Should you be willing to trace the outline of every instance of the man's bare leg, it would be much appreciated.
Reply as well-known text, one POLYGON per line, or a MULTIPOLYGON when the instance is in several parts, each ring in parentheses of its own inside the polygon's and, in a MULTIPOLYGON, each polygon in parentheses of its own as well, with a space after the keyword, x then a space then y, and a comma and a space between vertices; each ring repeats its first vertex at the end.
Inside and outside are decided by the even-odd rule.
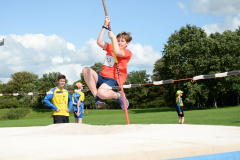
POLYGON ((88 67, 84 67, 82 71, 84 79, 88 86, 90 88, 93 95, 95 98, 97 95, 97 90, 96 85, 98 80, 98 76, 96 72, 90 68, 88 67))
POLYGON ((184 117, 182 117, 182 125, 184 122, 184 117))
POLYGON ((106 104, 103 102, 97 97, 98 91, 96 87, 98 80, 98 76, 96 72, 90 68, 88 67, 84 67, 82 71, 84 78, 84 79, 88 86, 91 90, 92 93, 95 98, 96 106, 97 109, 102 107, 102 106, 106 104))
POLYGON ((80 123, 82 123, 82 118, 78 118, 78 123, 82 124, 80 123))
POLYGON ((179 118, 178 123, 181 124, 181 116, 179 116, 179 118))

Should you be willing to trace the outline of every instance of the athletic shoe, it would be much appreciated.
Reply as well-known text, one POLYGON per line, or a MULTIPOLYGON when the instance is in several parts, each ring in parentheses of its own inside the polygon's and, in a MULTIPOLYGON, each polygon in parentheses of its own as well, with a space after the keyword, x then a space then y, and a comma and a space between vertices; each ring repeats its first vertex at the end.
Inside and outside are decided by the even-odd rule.
POLYGON ((105 102, 101 101, 103 100, 101 99, 97 96, 95 98, 95 105, 96 109, 100 109, 101 107, 105 105, 105 102))
MULTIPOLYGON (((124 105, 122 97, 122 95, 121 91, 116 92, 120 94, 120 96, 117 100, 117 101, 120 105, 122 110, 124 111, 125 109, 124 110, 124 105)), ((127 109, 129 105, 129 102, 125 96, 126 105, 127 109)))

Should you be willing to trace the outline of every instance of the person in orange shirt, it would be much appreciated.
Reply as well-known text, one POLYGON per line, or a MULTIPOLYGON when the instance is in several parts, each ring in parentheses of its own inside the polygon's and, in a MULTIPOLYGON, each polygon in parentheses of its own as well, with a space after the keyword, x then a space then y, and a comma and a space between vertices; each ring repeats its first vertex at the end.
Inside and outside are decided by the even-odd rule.
MULTIPOLYGON (((118 34, 117 37, 110 31, 108 31, 108 36, 112 39, 114 48, 114 52, 113 54, 113 49, 112 44, 103 41, 104 34, 110 21, 110 19, 107 15, 105 18, 105 22, 99 35, 97 42, 97 44, 107 52, 103 66, 101 71, 98 75, 95 71, 88 67, 84 67, 82 71, 85 80, 92 93, 95 98, 96 106, 97 109, 102 107, 102 106, 106 104, 101 100, 106 99, 117 99, 118 102, 123 110, 124 110, 124 108, 122 96, 121 91, 116 92, 112 90, 107 90, 103 88, 105 88, 115 86, 119 86, 120 84, 118 77, 117 68, 115 63, 114 53, 115 53, 117 57, 121 77, 121 81, 123 84, 126 80, 127 76, 127 64, 131 58, 132 54, 130 50, 126 49, 132 39, 133 38, 129 35, 132 33, 128 33, 124 32, 118 34), (103 89, 98 89, 101 88, 103 89)), ((129 103, 126 97, 125 97, 127 108, 129 105, 129 103)))

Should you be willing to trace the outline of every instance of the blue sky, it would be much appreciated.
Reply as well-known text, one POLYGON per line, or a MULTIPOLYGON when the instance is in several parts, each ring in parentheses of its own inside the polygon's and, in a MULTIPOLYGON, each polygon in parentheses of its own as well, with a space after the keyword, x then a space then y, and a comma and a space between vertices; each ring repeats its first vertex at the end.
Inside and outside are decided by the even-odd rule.
MULTIPOLYGON (((102 3, 102 0, 38 0, 0 0, 0 11, 1 15, 0 22, 0 40, 5 37, 5 45, 0 47, 0 80, 6 84, 13 73, 21 71, 26 71, 38 74, 40 78, 43 73, 58 71, 66 75, 69 80, 70 84, 79 79, 80 72, 84 66, 91 66, 97 62, 103 62, 106 53, 97 46, 96 41, 103 25, 105 15, 102 3)), ((112 30, 114 34, 124 31, 131 32, 133 39, 129 48, 134 54, 130 62, 128 71, 146 69, 148 74, 152 74, 153 66, 156 60, 162 57, 161 52, 169 37, 174 31, 187 24, 195 25, 204 28, 208 34, 217 31, 221 33, 225 30, 235 30, 240 23, 240 2, 237 0, 162 0, 123 0, 119 1, 105 0, 109 17, 110 17, 112 30)), ((110 42, 106 32, 104 40, 110 42)))

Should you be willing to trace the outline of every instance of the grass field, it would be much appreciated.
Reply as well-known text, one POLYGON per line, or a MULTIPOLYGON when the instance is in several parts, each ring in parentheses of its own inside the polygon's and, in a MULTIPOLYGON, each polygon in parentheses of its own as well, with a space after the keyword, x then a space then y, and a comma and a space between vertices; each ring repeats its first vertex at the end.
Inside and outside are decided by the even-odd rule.
MULTIPOLYGON (((184 111, 185 117, 185 124, 215 125, 240 126, 240 105, 235 107, 228 107, 213 109, 208 109, 186 110, 184 111)), ((178 120, 177 114, 174 108, 160 108, 156 109, 136 109, 128 110, 129 117, 130 121, 130 124, 177 124, 178 120)), ((88 115, 84 115, 83 119, 83 123, 93 125, 111 125, 126 124, 126 119, 124 111, 120 110, 104 110, 98 109, 100 110, 88 110, 88 115)), ((44 126, 48 125, 53 124, 52 111, 50 110, 36 110, 36 109, 26 117, 22 119, 12 120, 0 120, 0 127, 15 127, 38 126, 44 126)), ((6 114, 10 109, 0 109, 0 116, 6 114)), ((70 118, 70 123, 75 123, 74 117, 72 112, 70 118)))

